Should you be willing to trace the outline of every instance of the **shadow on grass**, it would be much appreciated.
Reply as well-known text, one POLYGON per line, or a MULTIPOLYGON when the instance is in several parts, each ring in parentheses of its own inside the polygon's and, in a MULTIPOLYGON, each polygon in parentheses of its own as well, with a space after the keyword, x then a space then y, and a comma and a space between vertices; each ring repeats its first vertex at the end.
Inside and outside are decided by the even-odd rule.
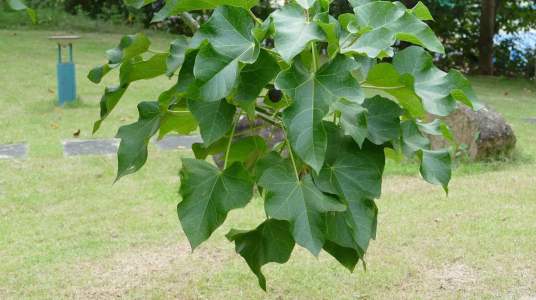
POLYGON ((45 101, 34 103, 28 106, 32 112, 41 113, 50 113, 55 111, 59 109, 71 110, 80 109, 86 109, 90 108, 92 109, 98 107, 98 104, 85 102, 79 95, 76 100, 60 106, 56 97, 46 99, 45 101))

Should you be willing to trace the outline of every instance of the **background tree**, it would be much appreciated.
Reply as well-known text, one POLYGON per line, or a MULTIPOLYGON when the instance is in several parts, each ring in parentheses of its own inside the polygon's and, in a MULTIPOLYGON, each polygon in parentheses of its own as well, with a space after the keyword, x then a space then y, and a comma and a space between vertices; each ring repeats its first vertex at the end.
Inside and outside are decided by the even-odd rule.
POLYGON ((479 72, 483 75, 493 75, 494 69, 493 64, 494 42, 494 37, 497 29, 496 23, 496 19, 498 0, 481 0, 481 11, 479 37, 479 72))

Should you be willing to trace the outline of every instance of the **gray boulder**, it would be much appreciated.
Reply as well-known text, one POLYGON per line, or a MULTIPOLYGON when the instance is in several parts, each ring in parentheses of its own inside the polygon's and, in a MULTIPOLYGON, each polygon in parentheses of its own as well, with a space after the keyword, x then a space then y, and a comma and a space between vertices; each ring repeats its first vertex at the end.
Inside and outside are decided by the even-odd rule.
MULTIPOLYGON (((487 160, 498 159, 512 156, 517 140, 512 128, 499 113, 488 107, 483 108, 478 111, 474 111, 470 108, 466 106, 460 106, 456 111, 449 116, 442 119, 450 126, 456 141, 460 145, 466 145, 467 153, 468 157, 472 160, 487 160)), ((448 147, 448 143, 442 139, 438 137, 431 136, 432 148, 437 149, 448 147)))

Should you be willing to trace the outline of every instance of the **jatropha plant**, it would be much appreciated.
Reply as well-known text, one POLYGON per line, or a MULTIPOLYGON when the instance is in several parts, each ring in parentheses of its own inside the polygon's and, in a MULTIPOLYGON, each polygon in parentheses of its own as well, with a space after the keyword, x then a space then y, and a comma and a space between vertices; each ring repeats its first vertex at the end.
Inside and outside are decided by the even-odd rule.
MULTIPOLYGON (((199 129, 203 142, 193 146, 196 159, 182 158, 180 201, 177 209, 180 222, 193 250, 208 239, 224 221, 231 210, 245 207, 255 197, 262 198, 266 219, 254 229, 232 230, 226 235, 257 277, 261 287, 266 290, 266 282, 261 267, 269 262, 286 263, 297 243, 317 257, 323 249, 351 271, 364 259, 370 240, 375 238, 378 210, 375 201, 380 195, 386 157, 397 159, 404 156, 419 162, 421 176, 428 182, 441 185, 446 192, 451 175, 450 149, 432 150, 428 136, 437 135, 452 141, 450 130, 443 122, 429 116, 447 116, 456 109, 459 102, 476 109, 477 102, 468 80, 458 71, 443 72, 433 65, 433 56, 444 53, 443 45, 425 22, 434 20, 422 2, 409 9, 399 2, 360 0, 349 0, 355 12, 340 15, 337 19, 329 14, 329 0, 292 0, 276 10, 265 20, 261 20, 251 12, 258 0, 169 0, 155 18, 160 19, 190 11, 214 9, 211 16, 191 37, 180 36, 170 44, 169 51, 161 53, 149 50, 150 42, 143 33, 124 36, 117 47, 106 52, 108 63, 94 68, 87 77, 97 84, 110 70, 119 69, 119 85, 106 88, 100 103, 101 117, 95 124, 95 132, 133 82, 160 76, 172 78, 174 84, 159 95, 158 100, 138 103, 139 121, 119 129, 118 178, 137 171, 146 163, 148 142, 155 135, 161 138, 170 133, 189 134, 199 129), (271 141, 272 135, 258 134, 258 126, 281 132, 280 141, 271 141), (207 155, 217 155, 222 161, 221 168, 206 160, 207 155), (251 128, 235 129, 245 121, 251 128)), ((125 1, 140 7, 155 0, 125 1)))

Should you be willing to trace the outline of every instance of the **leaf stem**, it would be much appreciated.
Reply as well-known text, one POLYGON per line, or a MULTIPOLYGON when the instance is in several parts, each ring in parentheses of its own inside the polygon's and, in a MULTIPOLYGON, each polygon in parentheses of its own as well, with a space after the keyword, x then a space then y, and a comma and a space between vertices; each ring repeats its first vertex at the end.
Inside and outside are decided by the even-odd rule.
POLYGON ((316 42, 313 41, 312 44, 311 49, 312 47, 312 56, 313 70, 315 73, 318 69, 318 60, 316 48, 316 42))
POLYGON ((147 51, 154 54, 165 54, 166 52, 156 50, 152 49, 148 49, 147 51))
POLYGON ((236 123, 237 123, 239 119, 241 114, 239 113, 235 118, 232 125, 232 129, 227 146, 225 155, 224 166, 224 171, 227 167, 228 163, 228 159, 231 147, 236 128, 236 123))
POLYGON ((257 24, 261 25, 264 23, 250 10, 248 10, 248 11, 250 15, 254 20, 257 24))
POLYGON ((297 167, 294 157, 292 148, 290 142, 289 143, 287 132, 285 128, 283 128, 283 130, 285 137, 285 142, 287 146, 289 152, 289 156, 291 159, 296 178, 299 183, 300 180, 299 173, 297 167))
POLYGON ((361 87, 364 88, 374 89, 383 90, 394 90, 406 87, 407 86, 403 86, 385 87, 374 86, 370 85, 362 84, 361 87))

